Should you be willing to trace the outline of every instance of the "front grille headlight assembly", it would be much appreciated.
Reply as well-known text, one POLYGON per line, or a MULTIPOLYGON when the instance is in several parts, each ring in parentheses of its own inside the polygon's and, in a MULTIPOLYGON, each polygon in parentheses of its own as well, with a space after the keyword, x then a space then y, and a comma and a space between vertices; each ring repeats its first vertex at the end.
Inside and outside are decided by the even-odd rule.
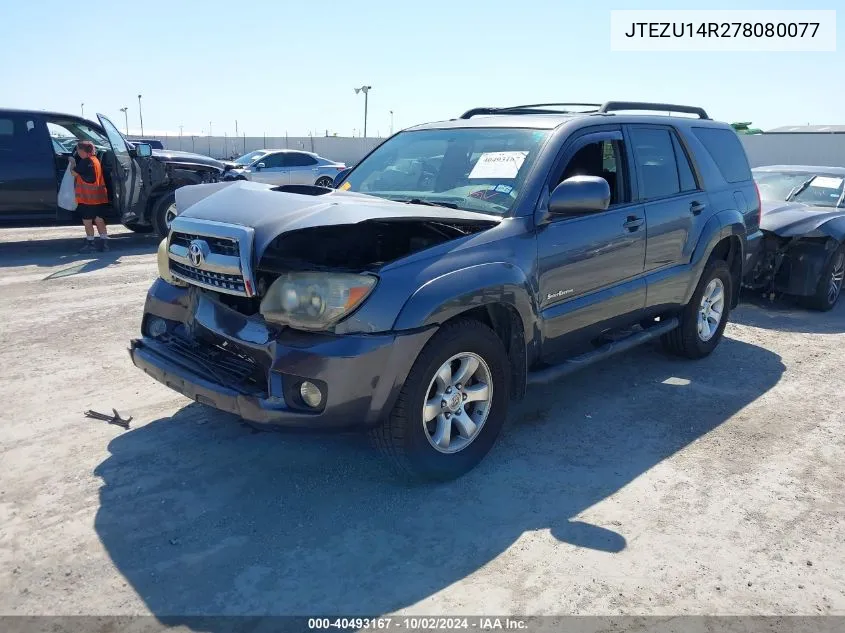
POLYGON ((260 312, 266 320, 304 330, 325 330, 355 310, 371 293, 377 282, 376 276, 363 274, 308 272, 294 272, 281 275, 271 284, 260 305, 260 312))

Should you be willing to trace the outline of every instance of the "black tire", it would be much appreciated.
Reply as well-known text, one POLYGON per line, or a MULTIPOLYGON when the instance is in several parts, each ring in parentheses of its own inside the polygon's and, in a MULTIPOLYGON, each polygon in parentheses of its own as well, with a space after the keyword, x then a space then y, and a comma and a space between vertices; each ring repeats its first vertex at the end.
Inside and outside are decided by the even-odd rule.
POLYGON ((842 274, 845 263, 845 245, 840 245, 831 255, 822 272, 814 294, 801 299, 801 303, 806 307, 813 310, 825 312, 834 309, 841 295, 843 281, 842 274), (831 284, 835 269, 839 273, 837 286, 834 293, 831 284))
POLYGON ((509 401, 510 368, 508 356, 502 343, 496 334, 484 324, 473 320, 459 320, 444 326, 425 346, 415 362, 401 390, 397 401, 388 418, 379 426, 371 430, 371 438, 378 449, 387 457, 398 472, 409 479, 443 481, 455 479, 473 469, 493 447, 506 418, 509 401), (463 353, 473 353, 485 362, 490 373, 493 391, 488 416, 476 435, 464 449, 447 455, 434 448, 424 427, 422 407, 428 396, 427 391, 438 369, 454 356, 463 353))
POLYGON ((677 328, 662 336, 661 341, 665 350, 669 353, 691 359, 698 359, 706 357, 714 350, 721 340, 730 315, 733 280, 730 270, 726 262, 722 260, 713 260, 708 263, 690 300, 679 315, 680 324, 677 328), (709 339, 704 340, 699 333, 698 318, 703 296, 709 285, 714 279, 718 279, 722 282, 724 296, 723 301, 723 311, 715 332, 709 339))
POLYGON ((132 223, 128 224, 124 224, 123 226, 132 231, 139 234, 147 234, 152 233, 154 229, 151 225, 144 225, 132 223))
POLYGON ((319 177, 315 183, 315 186, 329 188, 333 188, 333 184, 334 180, 327 176, 319 177))
POLYGON ((166 237, 169 231, 166 219, 168 209, 175 201, 175 192, 169 192, 160 198, 154 203, 151 216, 151 223, 156 233, 162 237, 166 237))

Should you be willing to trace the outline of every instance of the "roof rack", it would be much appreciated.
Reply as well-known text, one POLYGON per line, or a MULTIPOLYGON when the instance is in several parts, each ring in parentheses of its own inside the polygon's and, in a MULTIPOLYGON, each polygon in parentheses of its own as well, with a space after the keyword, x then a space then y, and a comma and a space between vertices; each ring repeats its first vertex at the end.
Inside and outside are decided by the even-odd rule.
POLYGON ((570 112, 568 110, 552 109, 549 108, 586 107, 596 108, 585 112, 597 112, 601 104, 595 103, 542 103, 538 104, 530 104, 496 108, 484 107, 474 108, 463 113, 459 119, 468 119, 474 116, 500 114, 565 114, 570 112))
POLYGON ((551 103, 531 104, 497 108, 489 107, 481 107, 470 109, 461 115, 459 119, 469 119, 475 116, 484 115, 507 114, 566 114, 571 112, 561 108, 576 107, 585 107, 596 108, 592 110, 579 110, 578 113, 599 113, 606 114, 617 111, 630 110, 683 113, 696 115, 702 119, 710 119, 704 109, 699 107, 660 103, 613 101, 608 101, 603 104, 589 103, 551 103))
POLYGON ((710 118, 704 109, 699 107, 660 103, 617 101, 608 101, 599 108, 598 112, 603 113, 607 113, 615 111, 626 110, 654 111, 663 112, 674 112, 699 115, 697 116, 702 119, 708 119, 710 118))

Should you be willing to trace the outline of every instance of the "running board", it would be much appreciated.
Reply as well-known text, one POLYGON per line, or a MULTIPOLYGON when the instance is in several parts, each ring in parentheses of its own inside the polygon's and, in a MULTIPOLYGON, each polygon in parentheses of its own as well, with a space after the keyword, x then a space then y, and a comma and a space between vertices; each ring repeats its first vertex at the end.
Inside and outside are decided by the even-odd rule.
POLYGON ((594 350, 566 360, 557 365, 534 372, 528 373, 527 380, 528 385, 547 384, 567 375, 613 355, 625 351, 656 338, 678 327, 679 323, 678 319, 673 317, 663 322, 659 322, 645 330, 631 335, 621 340, 610 342, 594 350))

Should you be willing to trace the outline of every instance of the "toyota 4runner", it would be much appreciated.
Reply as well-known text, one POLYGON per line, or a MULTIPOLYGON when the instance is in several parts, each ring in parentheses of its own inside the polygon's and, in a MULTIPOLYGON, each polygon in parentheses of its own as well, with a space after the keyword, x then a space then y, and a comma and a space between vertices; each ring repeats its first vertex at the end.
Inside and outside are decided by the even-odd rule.
POLYGON ((530 384, 547 382, 637 344, 659 338, 668 351, 694 360, 709 355, 719 343, 759 235, 760 201, 743 148, 729 125, 712 121, 700 107, 610 101, 599 104, 550 104, 474 109, 453 120, 416 126, 392 136, 327 188, 305 185, 275 186, 249 182, 198 185, 177 190, 178 214, 159 250, 160 277, 148 291, 140 338, 131 342, 132 361, 152 377, 196 401, 236 414, 255 425, 321 428, 368 427, 376 443, 401 470, 416 477, 450 480, 472 469, 492 447, 504 423, 510 398, 521 398, 530 384))

